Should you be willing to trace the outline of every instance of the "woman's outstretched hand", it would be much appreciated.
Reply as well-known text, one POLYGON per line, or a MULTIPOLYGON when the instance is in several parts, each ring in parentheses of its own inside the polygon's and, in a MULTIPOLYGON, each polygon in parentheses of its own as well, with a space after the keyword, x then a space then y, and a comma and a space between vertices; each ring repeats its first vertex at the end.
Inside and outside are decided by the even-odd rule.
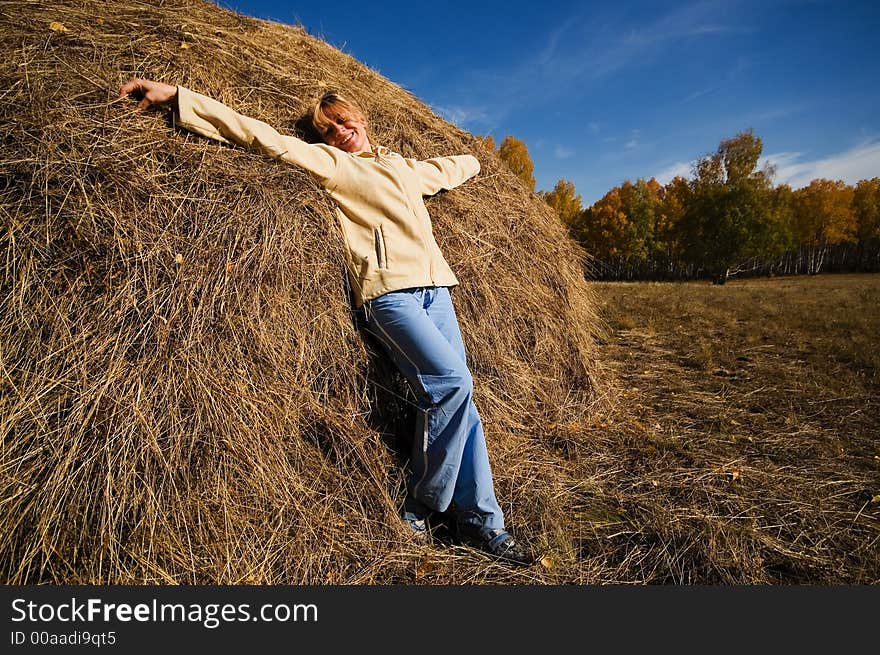
POLYGON ((145 110, 153 104, 166 104, 175 100, 177 95, 177 87, 168 84, 140 78, 133 78, 124 84, 120 89, 120 98, 134 93, 142 97, 136 109, 140 111, 145 110))

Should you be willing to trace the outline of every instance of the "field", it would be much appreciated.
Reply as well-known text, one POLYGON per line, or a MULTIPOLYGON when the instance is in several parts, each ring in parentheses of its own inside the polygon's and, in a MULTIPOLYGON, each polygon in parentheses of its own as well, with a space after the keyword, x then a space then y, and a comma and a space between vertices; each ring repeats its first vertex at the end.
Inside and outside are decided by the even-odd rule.
POLYGON ((734 280, 721 287, 705 283, 594 283, 608 329, 601 346, 618 379, 620 400, 613 411, 589 428, 595 452, 573 452, 592 484, 593 500, 578 508, 580 523, 579 556, 602 564, 600 579, 641 583, 776 584, 876 584, 880 579, 880 291, 880 275, 831 275, 774 279, 734 280))

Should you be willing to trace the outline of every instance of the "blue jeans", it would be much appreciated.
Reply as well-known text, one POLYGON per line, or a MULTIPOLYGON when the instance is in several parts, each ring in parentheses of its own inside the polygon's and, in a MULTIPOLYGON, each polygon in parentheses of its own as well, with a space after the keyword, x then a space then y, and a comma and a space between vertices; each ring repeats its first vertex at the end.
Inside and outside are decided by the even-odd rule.
POLYGON ((406 511, 417 513, 420 506, 440 512, 453 511, 459 525, 488 529, 504 528, 504 518, 495 496, 492 477, 481 419, 473 400, 473 382, 467 366, 464 346, 448 287, 419 287, 387 293, 364 304, 365 329, 382 343, 419 398, 419 410, 412 452, 406 511))

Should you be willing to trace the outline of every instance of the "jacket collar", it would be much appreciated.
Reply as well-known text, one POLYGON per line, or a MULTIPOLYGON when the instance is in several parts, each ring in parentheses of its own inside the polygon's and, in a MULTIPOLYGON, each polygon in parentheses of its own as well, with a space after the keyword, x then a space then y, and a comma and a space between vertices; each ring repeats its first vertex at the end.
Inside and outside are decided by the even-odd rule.
POLYGON ((378 158, 382 156, 387 156, 393 154, 393 151, 383 146, 379 145, 374 147, 373 151, 359 151, 355 153, 350 153, 354 156, 364 158, 378 158))

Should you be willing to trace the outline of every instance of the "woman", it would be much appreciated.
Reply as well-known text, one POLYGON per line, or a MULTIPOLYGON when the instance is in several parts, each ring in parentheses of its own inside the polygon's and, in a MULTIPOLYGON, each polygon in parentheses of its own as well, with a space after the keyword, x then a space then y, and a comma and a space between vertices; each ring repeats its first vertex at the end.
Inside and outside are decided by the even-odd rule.
POLYGON ((417 537, 427 537, 431 512, 449 512, 454 516, 456 535, 461 543, 474 546, 512 563, 527 564, 534 560, 505 529, 503 513, 496 500, 481 420, 473 401, 473 385, 460 332, 448 289, 459 283, 436 244, 422 196, 458 186, 479 172, 479 161, 469 154, 420 160, 407 159, 369 141, 366 117, 357 105, 336 94, 325 94, 313 109, 312 122, 325 144, 309 144, 295 137, 282 135, 265 123, 241 115, 217 101, 181 87, 135 77, 121 87, 120 98, 133 93, 142 97, 137 109, 143 110, 154 104, 173 106, 176 124, 188 130, 219 141, 255 148, 266 155, 305 168, 333 197, 346 243, 347 265, 357 308, 362 308, 366 328, 380 341, 419 397, 419 416, 402 518, 417 537))

